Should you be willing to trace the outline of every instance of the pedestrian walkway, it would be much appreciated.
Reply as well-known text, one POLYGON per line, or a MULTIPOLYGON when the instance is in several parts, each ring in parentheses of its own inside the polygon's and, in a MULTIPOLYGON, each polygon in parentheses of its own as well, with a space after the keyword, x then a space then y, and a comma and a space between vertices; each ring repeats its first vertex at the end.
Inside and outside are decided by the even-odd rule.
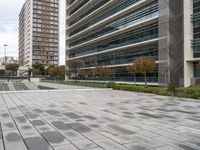
POLYGON ((20 93, 0 93, 0 150, 200 150, 200 103, 193 101, 185 101, 174 98, 154 95, 129 92, 108 90, 82 89, 74 90, 41 92, 40 91, 20 93))

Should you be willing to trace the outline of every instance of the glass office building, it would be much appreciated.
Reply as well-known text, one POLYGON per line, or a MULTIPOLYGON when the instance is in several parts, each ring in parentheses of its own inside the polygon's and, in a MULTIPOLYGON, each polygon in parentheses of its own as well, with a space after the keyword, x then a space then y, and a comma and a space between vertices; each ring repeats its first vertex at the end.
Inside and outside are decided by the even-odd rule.
MULTIPOLYGON (((193 44, 194 54, 194 58, 198 58, 196 59, 200 58, 200 0, 193 0, 193 18, 192 16, 193 22, 193 33, 194 33, 193 37, 194 35, 193 40, 193 44)), ((194 69, 194 75, 195 77, 199 77, 200 76, 200 72, 196 71, 196 69, 194 69)), ((196 64, 197 63, 194 63, 194 67, 196 64)))
MULTIPOLYGON (((66 65, 73 60, 83 60, 86 64, 85 69, 89 70, 100 64, 104 64, 109 67, 115 70, 115 74, 113 78, 116 81, 132 81, 133 77, 126 70, 127 66, 132 64, 135 59, 141 56, 149 56, 155 58, 157 63, 157 66, 153 73, 148 75, 148 81, 159 85, 163 86, 173 81, 174 82, 181 86, 188 86, 190 83, 190 79, 194 77, 195 72, 193 58, 198 57, 198 35, 199 19, 198 21, 199 0, 194 0, 194 8, 192 0, 178 0, 174 1, 168 0, 80 0, 66 0, 66 65), (195 25, 193 27, 191 15, 193 14, 193 7, 194 9, 194 13, 193 20, 195 25), (189 26, 191 34, 187 31, 189 26), (187 69, 188 73, 184 73, 187 69), (185 78, 189 78, 186 82, 185 78)), ((137 82, 144 82, 144 77, 141 75, 137 75, 137 82)))

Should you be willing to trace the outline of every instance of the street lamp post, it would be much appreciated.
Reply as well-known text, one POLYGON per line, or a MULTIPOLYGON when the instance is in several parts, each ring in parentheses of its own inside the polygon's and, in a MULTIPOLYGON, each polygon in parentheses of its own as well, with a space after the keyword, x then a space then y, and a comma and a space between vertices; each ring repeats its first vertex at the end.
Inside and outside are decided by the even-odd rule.
POLYGON ((7 61, 6 54, 6 49, 8 45, 6 44, 4 44, 5 50, 5 57, 4 62, 6 66, 7 61))

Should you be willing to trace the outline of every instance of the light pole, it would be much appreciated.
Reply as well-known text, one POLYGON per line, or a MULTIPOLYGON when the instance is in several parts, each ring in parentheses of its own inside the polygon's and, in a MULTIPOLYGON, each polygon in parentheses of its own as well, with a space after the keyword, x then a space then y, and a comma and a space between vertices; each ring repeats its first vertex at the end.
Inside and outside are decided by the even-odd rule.
POLYGON ((6 66, 7 61, 6 54, 6 49, 8 45, 6 44, 4 44, 5 50, 5 57, 4 62, 6 66))

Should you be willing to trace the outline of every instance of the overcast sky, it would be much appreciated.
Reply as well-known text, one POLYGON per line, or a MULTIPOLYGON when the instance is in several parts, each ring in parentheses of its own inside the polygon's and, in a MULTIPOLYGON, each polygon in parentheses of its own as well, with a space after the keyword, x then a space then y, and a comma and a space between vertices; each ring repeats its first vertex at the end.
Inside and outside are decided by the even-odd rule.
MULTIPOLYGON (((7 55, 12 56, 18 56, 18 15, 25 0, 0 0, 0 57, 4 56, 4 46, 2 45, 6 44, 8 45, 7 50, 7 55)), ((65 52, 64 53, 65 45, 65 0, 60 0, 61 6, 60 11, 61 9, 60 16, 60 33, 60 51, 61 49, 60 58, 60 63, 63 64, 64 64, 64 60, 65 52)))

